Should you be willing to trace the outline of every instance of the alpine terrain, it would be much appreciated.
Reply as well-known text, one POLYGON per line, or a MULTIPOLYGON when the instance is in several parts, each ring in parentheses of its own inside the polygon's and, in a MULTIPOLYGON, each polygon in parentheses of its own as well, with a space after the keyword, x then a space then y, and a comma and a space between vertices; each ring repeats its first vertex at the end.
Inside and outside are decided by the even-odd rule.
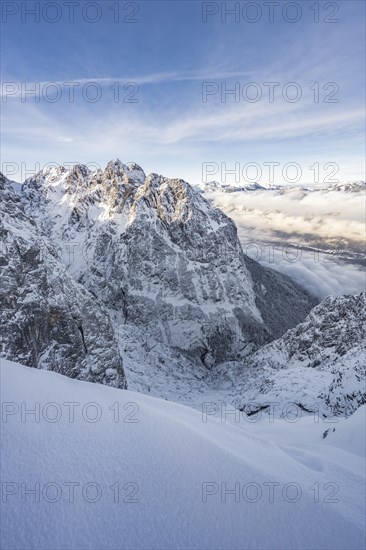
POLYGON ((105 169, 92 171, 85 165, 76 165, 69 169, 59 166, 45 169, 21 184, 1 178, 2 208, 1 312, 3 328, 1 339, 3 357, 31 366, 52 370, 74 377, 124 388, 127 382, 129 388, 200 407, 205 394, 230 400, 243 408, 263 408, 269 399, 292 400, 308 411, 321 402, 324 414, 350 414, 365 401, 363 355, 365 295, 328 298, 316 307, 317 299, 288 277, 262 265, 243 253, 234 222, 205 199, 200 190, 179 179, 170 179, 154 174, 147 175, 137 164, 124 165, 119 159, 109 162, 105 169))
POLYGON ((149 548, 326 549, 361 548, 365 536, 364 509, 366 293, 327 297, 321 302, 291 278, 261 264, 244 254, 234 222, 186 181, 145 173, 139 166, 114 160, 103 170, 90 171, 86 165, 47 168, 20 184, 0 176, 0 283, 2 430, 2 546, 11 548, 94 549, 149 548))

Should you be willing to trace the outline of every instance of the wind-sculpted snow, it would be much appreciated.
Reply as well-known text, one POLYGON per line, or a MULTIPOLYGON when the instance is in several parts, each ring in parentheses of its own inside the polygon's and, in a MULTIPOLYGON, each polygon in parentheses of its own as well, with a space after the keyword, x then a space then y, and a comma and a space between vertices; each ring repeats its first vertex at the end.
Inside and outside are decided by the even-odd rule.
POLYGON ((30 369, 2 360, 0 364, 2 385, 1 394, 3 404, 1 479, 2 483, 2 513, 1 548, 72 550, 70 549, 120 550, 137 549, 338 550, 363 548, 365 539, 365 451, 363 439, 365 431, 365 411, 361 409, 349 418, 330 424, 307 417, 294 424, 281 418, 272 423, 264 419, 255 423, 233 420, 232 414, 224 421, 180 405, 140 394, 68 379, 55 373, 30 369), (59 414, 55 422, 51 422, 55 407, 59 414), (325 439, 323 433, 330 425, 332 430, 325 439))
POLYGON ((1 328, 0 339, 2 356, 32 367, 56 371, 69 377, 101 383, 121 388, 126 387, 126 383, 121 358, 114 335, 113 328, 108 316, 88 291, 74 281, 60 261, 55 251, 37 229, 35 222, 26 215, 17 197, 10 188, 10 182, 1 175, 0 184, 1 206, 0 235, 0 283, 1 328))
POLYGON ((366 402, 366 293, 361 294, 327 298, 313 309, 305 321, 289 331, 281 338, 265 346, 252 355, 246 363, 246 381, 238 387, 239 402, 244 410, 248 410, 265 407, 267 402, 282 404, 293 402, 306 411, 314 411, 318 409, 325 415, 350 415, 361 405, 366 402))
POLYGON ((21 196, 26 209, 63 255, 71 274, 107 307, 120 315, 120 322, 143 330, 153 340, 178 351, 195 364, 210 367, 222 361, 242 358, 260 345, 282 334, 304 318, 316 301, 291 280, 253 263, 243 254, 234 222, 219 210, 212 208, 199 191, 180 179, 170 179, 154 174, 146 176, 140 167, 115 160, 110 162, 104 171, 90 172, 86 166, 78 165, 67 171, 61 167, 47 170, 26 181, 21 188, 21 196), (261 285, 255 279, 258 275, 261 285))

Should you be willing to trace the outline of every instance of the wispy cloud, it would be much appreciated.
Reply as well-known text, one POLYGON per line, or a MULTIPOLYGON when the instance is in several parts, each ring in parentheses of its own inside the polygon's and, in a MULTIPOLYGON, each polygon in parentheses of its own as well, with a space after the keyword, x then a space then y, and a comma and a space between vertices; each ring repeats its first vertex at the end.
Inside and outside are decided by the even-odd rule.
MULTIPOLYGON (((323 150, 332 151, 332 162, 342 155, 348 165, 347 174, 357 175, 362 169, 355 143, 360 143, 365 113, 361 96, 353 97, 361 87, 353 86, 351 94, 348 87, 364 77, 355 69, 354 57, 359 55, 361 43, 347 41, 340 47, 339 31, 350 33, 345 26, 328 28, 326 40, 322 35, 320 25, 302 31, 301 40, 286 42, 288 34, 284 35, 279 55, 270 55, 271 40, 262 40, 251 49, 249 58, 243 48, 246 39, 238 27, 220 25, 220 32, 200 60, 192 59, 192 68, 168 70, 174 64, 161 62, 153 65, 163 70, 139 71, 129 70, 135 65, 122 63, 115 72, 109 65, 104 68, 104 74, 94 68, 92 59, 88 60, 86 76, 81 65, 70 65, 70 78, 61 79, 55 70, 50 69, 49 74, 62 89, 71 84, 97 83, 106 90, 115 83, 136 82, 140 87, 137 104, 114 103, 112 95, 103 94, 103 100, 96 104, 87 103, 78 97, 72 105, 63 99, 57 103, 33 102, 31 97, 24 103, 20 102, 21 82, 17 82, 19 89, 2 105, 3 121, 3 157, 21 160, 34 155, 46 163, 48 159, 63 161, 73 158, 101 161, 116 155, 141 162, 152 157, 158 166, 168 167, 171 157, 176 161, 175 175, 194 174, 196 181, 200 180, 200 162, 207 160, 232 160, 250 150, 252 157, 264 149, 271 151, 269 161, 278 160, 281 142, 283 151, 294 150, 294 143, 298 143, 297 156, 310 155, 318 154, 319 144, 323 150), (219 93, 203 104, 200 83, 205 81, 225 82, 230 89, 236 83, 257 82, 261 87, 266 82, 280 82, 281 86, 292 81, 299 82, 304 92, 299 103, 284 102, 280 92, 273 104, 265 96, 257 103, 227 101, 222 103, 219 93), (322 86, 326 80, 339 84, 339 104, 314 103, 309 87, 316 81, 322 86)), ((49 83, 44 80, 38 84, 41 88, 49 83)), ((16 81, 11 78, 2 78, 5 82, 16 81)), ((34 82, 27 82, 26 86, 31 89, 34 82)), ((288 24, 283 31, 292 32, 288 24)))
MULTIPOLYGON (((80 78, 60 79, 45 81, 24 81, 12 80, 11 78, 3 79, 3 83, 0 92, 0 97, 5 98, 10 101, 13 98, 18 98, 22 96, 22 90, 33 90, 42 89, 48 85, 52 84, 65 89, 71 85, 80 85, 92 83, 96 83, 103 86, 108 86, 116 83, 123 84, 127 82, 135 82, 140 85, 157 84, 180 82, 215 80, 225 80, 235 78, 251 78, 258 75, 253 71, 232 71, 216 68, 207 68, 202 70, 182 71, 165 71, 148 74, 127 74, 122 76, 118 75, 109 77, 99 77, 91 75, 90 78, 80 78), (14 89, 9 86, 13 85, 14 89)), ((33 97, 38 97, 36 92, 33 97)))

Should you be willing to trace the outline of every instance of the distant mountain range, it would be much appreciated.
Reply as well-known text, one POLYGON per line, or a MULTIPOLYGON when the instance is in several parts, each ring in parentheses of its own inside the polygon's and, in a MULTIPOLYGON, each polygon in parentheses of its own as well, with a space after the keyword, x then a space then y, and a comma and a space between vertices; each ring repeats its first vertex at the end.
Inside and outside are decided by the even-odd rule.
POLYGON ((342 183, 335 183, 328 185, 305 186, 301 185, 282 185, 251 183, 242 185, 238 184, 224 184, 217 181, 211 181, 209 182, 200 184, 198 188, 205 192, 223 192, 228 193, 252 191, 263 191, 267 190, 285 192, 292 189, 299 189, 306 192, 329 191, 339 191, 349 193, 361 193, 366 191, 366 181, 361 181, 342 183))

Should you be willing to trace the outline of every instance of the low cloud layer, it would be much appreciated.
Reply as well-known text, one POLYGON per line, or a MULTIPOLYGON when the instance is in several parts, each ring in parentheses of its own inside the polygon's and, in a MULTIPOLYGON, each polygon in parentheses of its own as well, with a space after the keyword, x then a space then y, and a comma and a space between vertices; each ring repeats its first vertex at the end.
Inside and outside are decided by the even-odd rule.
POLYGON ((288 189, 282 194, 277 191, 240 192, 234 193, 213 192, 206 195, 215 205, 227 213, 237 223, 239 236, 245 252, 262 263, 292 277, 320 299, 331 294, 335 295, 355 293, 365 290, 365 273, 360 264, 365 237, 364 222, 365 199, 362 194, 327 191, 305 192, 299 189, 288 189))
POLYGON ((329 295, 355 294, 365 290, 365 272, 360 266, 349 264, 342 262, 323 254, 319 255, 319 261, 314 261, 314 254, 302 251, 301 258, 295 263, 291 263, 283 259, 277 259, 275 254, 275 261, 272 263, 262 260, 262 264, 277 270, 291 277, 307 289, 312 294, 321 299, 329 295))
POLYGON ((301 235, 305 238, 309 235, 318 235, 322 240, 347 239, 361 243, 365 240, 364 217, 365 204, 363 195, 352 193, 316 191, 306 193, 300 189, 288 189, 282 194, 277 191, 269 191, 226 193, 219 192, 208 195, 213 201, 215 205, 230 215, 241 229, 245 228, 249 235, 253 230, 264 238, 273 237, 275 231, 287 234, 290 240, 295 235, 301 235))

